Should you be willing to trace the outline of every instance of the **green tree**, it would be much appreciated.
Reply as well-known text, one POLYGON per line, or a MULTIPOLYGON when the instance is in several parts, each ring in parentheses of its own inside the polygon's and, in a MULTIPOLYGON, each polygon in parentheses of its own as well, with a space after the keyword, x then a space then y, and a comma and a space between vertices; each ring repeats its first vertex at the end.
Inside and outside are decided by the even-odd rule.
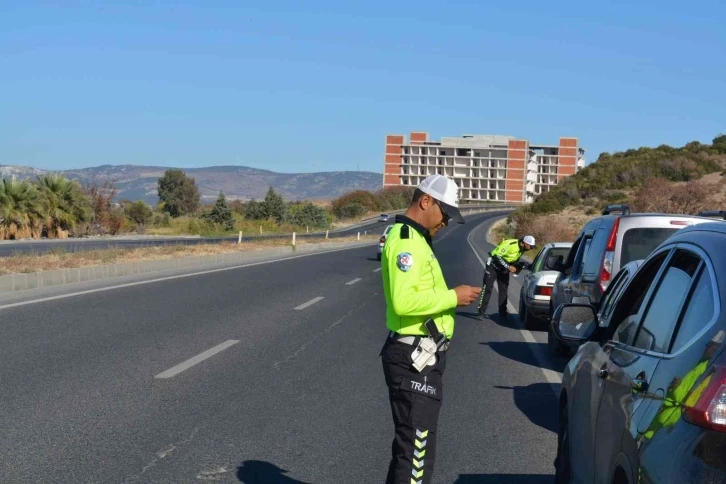
POLYGON ((357 190, 343 195, 332 202, 333 213, 338 217, 345 218, 347 217, 342 213, 342 208, 349 205, 358 205, 363 207, 363 214, 366 211, 376 211, 380 209, 378 200, 377 200, 375 195, 367 191, 361 190, 357 190))
POLYGON ((151 221, 154 215, 152 208, 140 199, 126 206, 124 210, 127 218, 139 227, 143 227, 151 221))
POLYGON ((352 203, 338 208, 336 215, 342 218, 354 218, 362 216, 366 212, 366 208, 362 205, 358 203, 352 203))
POLYGON ((0 185, 0 239, 39 238, 41 234, 43 223, 45 219, 44 207, 35 185, 24 180, 19 182, 13 179, 3 179, 0 185))
POLYGON ((282 196, 275 192, 276 191, 270 186, 262 204, 262 208, 264 213, 265 218, 273 218, 278 223, 282 222, 285 216, 285 204, 282 196))
POLYGON ((224 194, 220 191, 217 201, 209 214, 205 214, 205 218, 213 223, 223 226, 225 230, 231 230, 234 228, 232 212, 227 203, 224 194))
POLYGON ((316 228, 328 226, 328 220, 326 216, 325 210, 309 202, 302 204, 296 204, 288 206, 286 221, 294 225, 301 227, 307 226, 316 228))
POLYGON ((50 237, 63 237, 67 236, 68 231, 76 227, 78 223, 84 223, 90 220, 92 209, 90 200, 84 194, 80 185, 61 176, 55 175, 45 175, 37 179, 37 186, 40 199, 44 207, 45 218, 44 222, 46 235, 50 237))
POLYGON ((200 202, 200 194, 195 182, 194 178, 187 177, 183 170, 171 169, 166 171, 163 177, 158 180, 158 192, 160 200, 163 202, 163 209, 173 217, 194 213, 198 209, 200 202))
POLYGON ((722 154, 726 154, 726 135, 720 135, 715 138, 714 138, 712 142, 712 146, 718 153, 722 154))
POLYGON ((262 202, 259 202, 252 198, 245 208, 245 218, 252 220, 261 220, 266 218, 265 211, 262 202))

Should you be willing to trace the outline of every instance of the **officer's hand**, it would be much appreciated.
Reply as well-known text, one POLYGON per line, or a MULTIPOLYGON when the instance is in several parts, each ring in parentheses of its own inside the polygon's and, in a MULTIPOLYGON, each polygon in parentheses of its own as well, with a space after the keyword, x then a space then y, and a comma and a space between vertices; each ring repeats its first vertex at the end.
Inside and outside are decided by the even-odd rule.
POLYGON ((513 265, 510 265, 508 269, 509 272, 511 273, 515 273, 517 272, 517 268, 513 265))
POLYGON ((457 295, 457 306, 467 306, 477 300, 481 291, 481 287, 474 287, 466 285, 461 285, 454 288, 457 295))

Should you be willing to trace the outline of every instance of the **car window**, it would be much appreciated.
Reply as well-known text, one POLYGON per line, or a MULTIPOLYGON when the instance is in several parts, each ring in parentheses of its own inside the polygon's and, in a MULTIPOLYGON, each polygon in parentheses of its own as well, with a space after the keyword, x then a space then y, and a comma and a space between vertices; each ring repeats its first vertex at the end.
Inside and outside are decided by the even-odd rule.
POLYGON ((638 325, 638 314, 650 287, 657 276, 669 252, 664 250, 641 267, 624 290, 621 297, 615 303, 611 317, 611 327, 616 328, 613 339, 624 344, 631 345, 638 325))
POLYGON ((541 251, 538 255, 533 262, 532 269, 533 273, 541 271, 546 270, 545 265, 548 258, 562 256, 564 261, 567 257, 569 252, 569 248, 551 248, 547 251, 541 251))
POLYGON ((641 327, 638 331, 635 341, 634 346, 638 348, 659 352, 666 352, 670 343, 671 335, 692 281, 700 262, 700 258, 692 252, 678 249, 675 254, 665 272, 650 302, 641 327))
POLYGON ((550 252, 548 251, 550 250, 544 249, 539 252, 535 258, 532 263, 532 268, 531 272, 534 273, 534 272, 538 272, 538 268, 542 266, 544 261, 550 256, 546 255, 550 252))
POLYGON ((600 308, 600 315, 599 320, 602 322, 608 320, 611 315, 614 308, 614 302, 629 279, 629 270, 625 269, 619 271, 614 280, 607 289, 603 297, 600 308))
POLYGON ((564 272, 570 271, 574 263, 575 256, 576 256, 579 249, 580 244, 582 243, 583 238, 581 235, 573 244, 564 265, 564 272))
POLYGON ((577 255, 577 257, 574 263, 572 272, 573 276, 576 275, 582 274, 583 269, 589 253, 589 249, 592 243, 592 236, 586 236, 581 245, 581 253, 577 255))
POLYGON ((715 313, 715 297, 709 272, 704 266, 697 283, 691 292, 691 296, 686 305, 686 310, 680 324, 670 353, 674 353, 690 343, 697 334, 712 320, 715 313))
POLYGON ((597 279, 602 269, 603 258, 609 235, 609 231, 607 231, 603 228, 599 228, 596 232, 592 240, 592 242, 588 250, 588 255, 584 261, 581 272, 585 281, 593 281, 597 279))
POLYGON ((656 249, 661 243, 673 233, 680 229, 678 228, 633 228, 626 231, 623 236, 621 245, 620 262, 620 268, 633 260, 644 259, 648 257, 652 251, 656 249))

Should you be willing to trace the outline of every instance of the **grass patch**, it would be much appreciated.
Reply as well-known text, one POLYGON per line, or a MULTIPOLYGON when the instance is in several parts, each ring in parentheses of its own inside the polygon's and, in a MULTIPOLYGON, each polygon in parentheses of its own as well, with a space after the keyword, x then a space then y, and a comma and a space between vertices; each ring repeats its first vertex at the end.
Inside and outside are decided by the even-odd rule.
MULTIPOLYGON (((159 260, 191 256, 198 256, 261 250, 274 247, 291 246, 291 239, 282 239, 253 241, 240 244, 229 242, 210 244, 184 245, 179 243, 137 248, 114 248, 73 252, 69 252, 55 248, 44 254, 24 254, 16 253, 9 257, 2 259, 3 263, 0 267, 0 275, 35 272, 113 264, 117 264, 149 260, 159 260)), ((358 240, 356 236, 327 239, 323 237, 318 238, 298 239, 295 245, 300 246, 313 243, 323 243, 354 242, 358 240)), ((373 242, 380 237, 376 234, 361 235, 360 240, 373 242)))

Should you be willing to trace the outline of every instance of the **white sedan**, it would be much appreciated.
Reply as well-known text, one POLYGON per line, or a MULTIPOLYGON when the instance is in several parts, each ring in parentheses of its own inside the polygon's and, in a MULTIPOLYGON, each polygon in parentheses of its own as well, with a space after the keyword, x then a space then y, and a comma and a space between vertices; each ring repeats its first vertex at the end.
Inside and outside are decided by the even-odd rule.
POLYGON ((573 244, 568 242, 547 243, 535 258, 529 271, 522 282, 522 287, 519 300, 519 316, 527 329, 534 329, 539 326, 545 327, 550 315, 550 300, 553 287, 560 272, 545 269, 544 264, 549 257, 562 256, 566 259, 573 244))
POLYGON ((377 260, 381 260, 383 250, 385 243, 386 237, 389 232, 393 226, 394 225, 388 225, 385 229, 378 243, 377 260))

